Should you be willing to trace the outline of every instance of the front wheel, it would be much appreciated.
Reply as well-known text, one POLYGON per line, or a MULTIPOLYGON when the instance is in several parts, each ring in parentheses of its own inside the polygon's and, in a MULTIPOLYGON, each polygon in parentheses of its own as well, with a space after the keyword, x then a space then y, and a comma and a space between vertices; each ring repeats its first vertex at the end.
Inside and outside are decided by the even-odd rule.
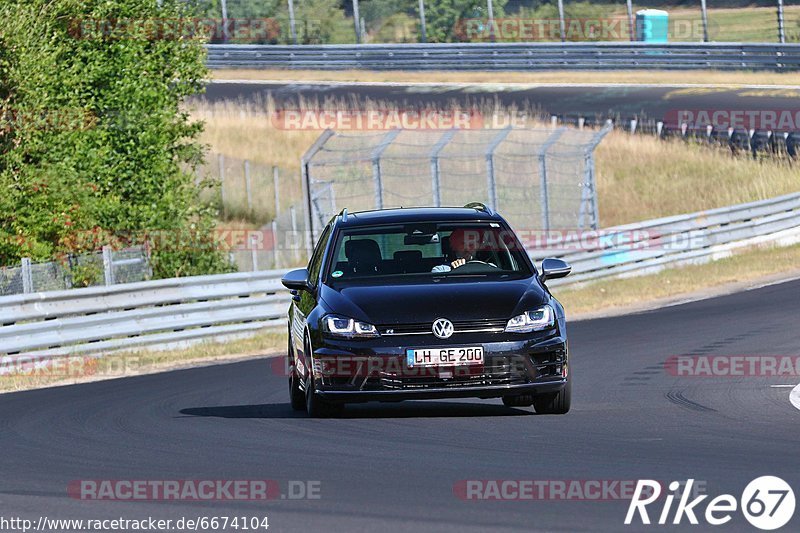
POLYGON ((542 395, 534 397, 533 404, 535 410, 537 414, 565 414, 570 410, 571 398, 571 385, 572 381, 568 380, 564 388, 557 393, 542 395))
POLYGON ((315 389, 313 376, 309 373, 305 395, 305 406, 308 415, 313 418, 325 418, 335 416, 341 413, 344 408, 343 404, 336 404, 326 401, 315 393, 315 389))

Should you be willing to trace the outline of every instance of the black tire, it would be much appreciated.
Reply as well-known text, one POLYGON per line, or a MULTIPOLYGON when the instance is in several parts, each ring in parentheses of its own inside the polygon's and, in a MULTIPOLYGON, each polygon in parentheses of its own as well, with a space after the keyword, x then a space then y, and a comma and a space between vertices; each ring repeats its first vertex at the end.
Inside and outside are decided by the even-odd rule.
POLYGON ((289 367, 290 375, 288 379, 289 383, 289 391, 291 407, 297 411, 302 411, 306 410, 306 403, 305 394, 299 386, 300 381, 297 376, 294 366, 294 354, 290 336, 288 349, 289 367))
POLYGON ((537 414, 565 414, 570 411, 571 397, 571 378, 562 390, 557 393, 544 395, 536 396, 533 401, 534 408, 537 414))
MULTIPOLYGON (((338 415, 344 410, 344 404, 337 404, 326 401, 316 394, 313 373, 313 354, 306 359, 308 362, 308 375, 306 383, 305 398, 305 408, 308 415, 312 418, 325 418, 338 415)), ((306 354, 311 354, 310 347, 306 339, 306 354)))

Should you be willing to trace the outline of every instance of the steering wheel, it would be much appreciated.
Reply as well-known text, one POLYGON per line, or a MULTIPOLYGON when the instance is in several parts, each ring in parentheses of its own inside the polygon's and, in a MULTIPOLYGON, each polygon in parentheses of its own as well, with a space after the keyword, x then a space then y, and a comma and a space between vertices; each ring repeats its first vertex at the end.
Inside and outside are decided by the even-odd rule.
POLYGON ((453 271, 458 270, 461 272, 465 272, 475 270, 474 268, 470 268, 465 270, 465 267, 472 265, 473 267, 486 266, 490 267, 494 269, 500 269, 495 265, 479 260, 475 260, 473 259, 459 266, 452 269, 453 271))

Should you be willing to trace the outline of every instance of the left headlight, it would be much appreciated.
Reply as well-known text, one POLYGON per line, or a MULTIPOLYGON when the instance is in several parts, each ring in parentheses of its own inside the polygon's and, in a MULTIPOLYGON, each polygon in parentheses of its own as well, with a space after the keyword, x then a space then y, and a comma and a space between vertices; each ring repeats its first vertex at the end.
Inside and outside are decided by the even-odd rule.
POLYGON ((553 327, 555 321, 554 312, 551 306, 546 305, 534 310, 526 312, 520 315, 516 316, 509 320, 504 331, 509 332, 524 333, 548 329, 553 327))
POLYGON ((362 338, 375 337, 379 336, 377 329, 374 325, 349 318, 336 315, 328 315, 323 318, 323 330, 327 333, 333 336, 352 338, 362 338))

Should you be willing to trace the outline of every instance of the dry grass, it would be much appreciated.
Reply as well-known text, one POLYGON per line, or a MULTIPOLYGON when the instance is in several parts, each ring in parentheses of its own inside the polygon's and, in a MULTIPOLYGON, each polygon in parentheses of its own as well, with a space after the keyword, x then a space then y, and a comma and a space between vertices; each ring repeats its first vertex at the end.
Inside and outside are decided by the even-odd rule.
MULTIPOLYGON (((797 170, 783 160, 768 158, 754 160, 746 155, 734 156, 726 149, 683 142, 679 140, 662 141, 647 135, 632 135, 614 130, 599 146, 596 153, 596 163, 601 225, 605 227, 768 198, 796 191, 800 183, 797 170)), ((300 201, 299 163, 301 156, 319 135, 320 131, 289 131, 276 128, 271 118, 275 105, 270 100, 245 107, 234 103, 197 106, 194 112, 196 117, 207 120, 203 140, 213 150, 265 165, 278 165, 284 174, 291 177, 281 191, 282 203, 286 206, 300 201)), ((382 109, 395 106, 378 102, 326 102, 301 102, 297 107, 312 108, 320 107, 382 109)), ((494 113, 536 115, 533 109, 495 109, 492 103, 483 102, 481 110, 485 116, 494 113)), ((529 125, 542 125, 530 118, 529 125)))
POLYGON ((7 392, 115 378, 144 374, 235 359, 245 359, 276 352, 285 353, 286 345, 286 335, 281 331, 265 331, 252 337, 225 342, 202 342, 183 349, 159 351, 149 351, 145 349, 115 353, 96 358, 74 356, 59 360, 50 368, 40 369, 35 372, 23 372, 0 376, 0 391, 7 392))
POLYGON ((686 296, 697 291, 731 283, 756 280, 762 277, 783 272, 797 271, 800 264, 800 245, 785 247, 753 248, 714 262, 669 269, 655 274, 631 278, 600 281, 581 288, 571 289, 567 287, 553 289, 554 294, 564 306, 568 314, 574 314, 607 310, 663 298, 686 296))
POLYGON ((647 135, 632 136, 616 130, 600 144, 596 153, 600 217, 603 227, 764 199, 797 191, 800 187, 800 177, 797 169, 784 160, 767 158, 756 160, 747 155, 734 156, 726 149, 675 140, 662 141, 647 135))
POLYGON ((351 82, 438 83, 446 82, 499 84, 513 83, 536 84, 607 84, 647 84, 670 85, 680 84, 759 85, 800 85, 800 73, 757 72, 743 71, 737 72, 705 71, 584 71, 482 72, 426 71, 326 71, 265 69, 261 70, 212 70, 212 79, 227 80, 269 80, 328 81, 351 82))

